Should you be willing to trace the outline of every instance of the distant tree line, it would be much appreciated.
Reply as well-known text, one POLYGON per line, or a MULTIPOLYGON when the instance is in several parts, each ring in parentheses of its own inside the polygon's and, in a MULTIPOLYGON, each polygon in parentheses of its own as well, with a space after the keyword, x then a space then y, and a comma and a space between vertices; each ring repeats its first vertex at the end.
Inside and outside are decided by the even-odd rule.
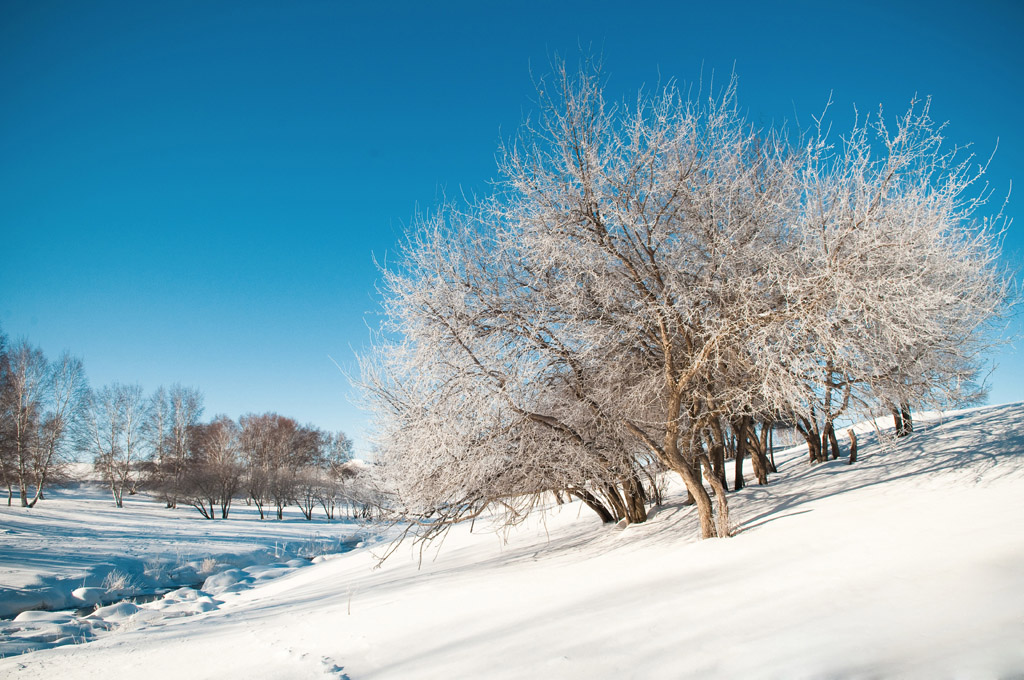
POLYGON ((998 339, 998 324, 1014 301, 1009 274, 1000 266, 1002 216, 985 217, 984 165, 943 143, 943 127, 931 120, 929 102, 914 102, 900 118, 864 117, 836 141, 823 121, 799 137, 750 125, 735 102, 735 82, 703 101, 691 101, 671 84, 628 105, 606 101, 598 68, 572 73, 562 66, 539 86, 539 113, 499 155, 499 176, 492 196, 419 218, 402 252, 384 268, 384 323, 376 348, 362 357, 361 384, 373 415, 378 461, 395 508, 424 526, 427 537, 494 506, 517 522, 546 494, 579 498, 605 522, 642 522, 660 497, 656 475, 667 470, 681 478, 698 513, 702 537, 730 535, 726 459, 735 464, 735 489, 744 485, 743 463, 749 459, 756 482, 765 485, 774 469, 770 440, 776 427, 795 428, 806 441, 812 465, 841 455, 835 424, 841 419, 893 414, 898 435, 912 432, 912 408, 977 402, 983 395, 977 381, 983 351, 998 339))
POLYGON ((17 494, 22 507, 34 507, 54 483, 67 480, 69 462, 76 459, 91 460, 96 472, 109 488, 116 507, 123 507, 125 496, 144 490, 155 495, 171 509, 184 505, 194 507, 204 518, 228 518, 232 503, 241 500, 256 507, 261 519, 271 515, 281 520, 286 506, 296 506, 308 521, 320 510, 328 519, 371 515, 376 504, 375 493, 360 463, 352 460, 352 442, 343 432, 331 433, 275 413, 243 415, 237 422, 223 414, 203 423, 203 395, 198 389, 176 385, 146 395, 140 386, 117 383, 90 390, 81 360, 65 353, 52 362, 26 340, 13 343, 0 331, 0 470, 9 506, 17 494))

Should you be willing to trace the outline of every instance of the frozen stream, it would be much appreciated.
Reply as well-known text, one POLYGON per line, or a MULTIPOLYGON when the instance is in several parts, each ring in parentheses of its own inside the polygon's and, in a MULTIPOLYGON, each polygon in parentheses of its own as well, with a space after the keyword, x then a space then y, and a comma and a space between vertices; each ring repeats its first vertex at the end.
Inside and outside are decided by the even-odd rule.
MULTIPOLYGON (((143 626, 161 625, 168 620, 200 614, 218 609, 231 596, 264 582, 282 577, 324 559, 329 555, 342 554, 362 544, 358 539, 334 543, 332 552, 324 552, 314 558, 296 557, 282 561, 254 564, 240 568, 217 564, 213 573, 200 583, 155 593, 142 593, 132 586, 116 589, 82 586, 72 591, 72 598, 87 604, 75 609, 51 610, 33 609, 20 612, 12 619, 0 621, 0 657, 70 644, 80 644, 120 629, 137 629, 143 626)), ((130 582, 130 577, 123 575, 124 580, 130 582)))

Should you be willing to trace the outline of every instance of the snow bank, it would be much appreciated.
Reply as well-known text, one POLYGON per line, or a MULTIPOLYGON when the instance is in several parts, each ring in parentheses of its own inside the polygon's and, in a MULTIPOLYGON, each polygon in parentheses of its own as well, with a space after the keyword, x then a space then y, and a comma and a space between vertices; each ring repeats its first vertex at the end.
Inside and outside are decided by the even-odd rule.
MULTIPOLYGON (((251 565, 243 569, 231 568, 220 571, 206 578, 200 591, 189 587, 179 588, 155 598, 146 597, 141 604, 125 600, 103 606, 96 606, 91 612, 85 613, 84 608, 73 611, 22 611, 11 621, 0 622, 0 657, 45 649, 68 644, 81 644, 107 632, 135 629, 147 625, 159 625, 171 619, 193 616, 217 610, 224 604, 225 596, 242 592, 256 585, 286 576, 312 563, 304 559, 292 559, 285 562, 251 565)), ((112 592, 103 588, 83 588, 72 590, 72 598, 95 605, 112 592)))

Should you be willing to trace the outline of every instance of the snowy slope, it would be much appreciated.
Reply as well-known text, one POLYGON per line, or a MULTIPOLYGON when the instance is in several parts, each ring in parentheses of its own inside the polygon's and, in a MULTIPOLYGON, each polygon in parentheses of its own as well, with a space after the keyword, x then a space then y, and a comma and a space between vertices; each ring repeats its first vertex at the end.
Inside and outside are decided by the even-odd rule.
POLYGON ((455 528, 439 553, 430 549, 419 569, 416 550, 405 545, 378 570, 370 550, 357 550, 232 594, 217 609, 190 617, 131 622, 91 643, 0 659, 0 677, 23 678, 365 678, 813 678, 828 677, 991 678, 1024 676, 1024 404, 953 414, 892 445, 865 443, 855 466, 841 460, 810 468, 800 448, 778 457, 782 468, 769 487, 751 487, 730 497, 739 532, 733 539, 698 541, 695 514, 674 498, 645 524, 618 530, 603 527, 579 504, 559 508, 502 538, 480 524, 455 528))

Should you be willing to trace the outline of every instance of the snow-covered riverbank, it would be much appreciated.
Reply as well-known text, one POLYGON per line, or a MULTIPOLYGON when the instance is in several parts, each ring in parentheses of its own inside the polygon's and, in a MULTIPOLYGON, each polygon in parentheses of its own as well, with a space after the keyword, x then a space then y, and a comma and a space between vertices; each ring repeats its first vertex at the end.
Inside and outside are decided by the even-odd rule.
POLYGON ((34 508, 0 507, 0 656, 89 640, 123 626, 131 618, 131 625, 210 611, 222 604, 222 597, 310 565, 317 556, 345 552, 360 544, 365 533, 362 524, 287 516, 284 521, 259 520, 255 511, 242 505, 234 509, 229 520, 205 520, 187 506, 173 511, 143 494, 127 499, 124 508, 115 508, 103 486, 88 482, 52 491, 49 498, 34 508), (137 600, 152 600, 137 606, 137 600))

